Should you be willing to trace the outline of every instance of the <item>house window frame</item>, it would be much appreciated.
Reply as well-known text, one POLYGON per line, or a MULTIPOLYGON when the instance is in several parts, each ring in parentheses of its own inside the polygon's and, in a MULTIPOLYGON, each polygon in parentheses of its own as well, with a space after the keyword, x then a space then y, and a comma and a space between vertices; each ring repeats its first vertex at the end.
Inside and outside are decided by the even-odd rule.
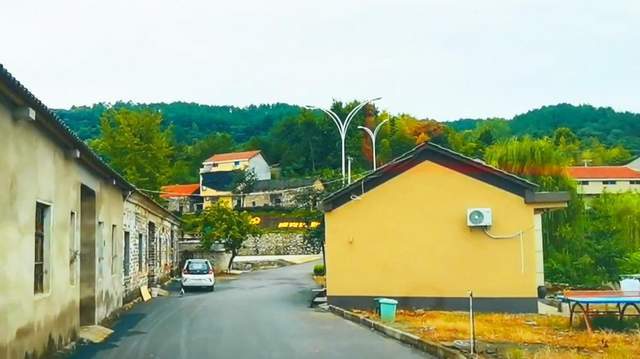
POLYGON ((590 183, 590 181, 586 180, 581 180, 580 183, 580 185, 584 185, 583 186, 591 184, 590 183))
POLYGON ((98 246, 98 251, 97 255, 98 259, 98 280, 102 280, 104 273, 105 250, 105 246, 104 221, 98 220, 96 228, 97 233, 96 238, 96 242, 98 246))
POLYGON ((123 256, 123 276, 125 277, 129 277, 131 273, 130 258, 130 244, 131 232, 127 230, 123 230, 123 247, 124 251, 123 256))
POLYGON ((117 226, 116 224, 112 224, 111 229, 111 262, 110 260, 111 266, 111 272, 112 276, 117 274, 117 269, 116 262, 118 257, 117 242, 117 226))
POLYGON ((640 185, 640 180, 630 180, 629 183, 631 185, 640 185))
POLYGON ((37 297, 50 295, 50 280, 51 276, 50 269, 50 251, 53 228, 52 227, 53 223, 52 219, 53 215, 53 204, 50 202, 37 200, 34 215, 34 251, 33 293, 37 297), (42 214, 42 227, 40 233, 38 230, 38 209, 43 207, 42 214), (39 236, 41 236, 41 261, 37 261, 38 247, 37 241, 39 236), (37 270, 39 264, 41 268, 40 282, 38 282, 37 270))
POLYGON ((69 282, 70 286, 75 287, 78 281, 78 262, 79 258, 78 241, 77 228, 78 230, 78 217, 76 211, 70 211, 69 220, 69 263, 69 282))
POLYGON ((143 264, 144 254, 143 250, 145 246, 143 233, 138 233, 138 271, 139 273, 143 272, 143 264))
POLYGON ((606 186, 607 185, 617 185, 617 180, 604 180, 603 179, 602 184, 606 186))

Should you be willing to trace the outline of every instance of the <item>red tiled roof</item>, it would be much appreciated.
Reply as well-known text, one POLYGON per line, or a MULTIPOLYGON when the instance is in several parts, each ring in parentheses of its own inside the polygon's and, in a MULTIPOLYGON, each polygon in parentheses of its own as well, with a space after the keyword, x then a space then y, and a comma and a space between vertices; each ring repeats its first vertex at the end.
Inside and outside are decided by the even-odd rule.
POLYGON ((243 160, 247 160, 252 158, 261 152, 260 150, 251 150, 253 151, 236 152, 228 153, 216 154, 206 160, 205 162, 221 162, 228 161, 243 160))
POLYGON ((182 197, 191 196, 199 191, 199 184, 198 183, 194 184, 184 184, 161 186, 161 193, 160 197, 163 198, 182 197))
POLYGON ((580 167, 569 167, 569 175, 574 178, 579 179, 615 179, 640 178, 640 172, 624 166, 594 166, 592 167, 586 166, 580 167))

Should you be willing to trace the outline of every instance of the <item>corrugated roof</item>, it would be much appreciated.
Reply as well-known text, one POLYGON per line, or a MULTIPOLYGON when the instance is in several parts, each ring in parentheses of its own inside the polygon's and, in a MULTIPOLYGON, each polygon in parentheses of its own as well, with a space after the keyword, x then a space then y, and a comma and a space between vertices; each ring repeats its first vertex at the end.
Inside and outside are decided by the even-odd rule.
POLYGON ((242 160, 248 160, 261 153, 261 150, 251 150, 253 151, 233 152, 229 153, 215 154, 206 160, 205 162, 222 162, 242 160))
POLYGON ((160 197, 164 198, 185 197, 193 195, 198 193, 200 186, 198 182, 194 184, 182 184, 162 186, 161 189, 161 193, 160 197))
POLYGON ((577 166, 568 168, 569 175, 573 178, 578 179, 635 179, 640 178, 640 172, 624 166, 577 166))

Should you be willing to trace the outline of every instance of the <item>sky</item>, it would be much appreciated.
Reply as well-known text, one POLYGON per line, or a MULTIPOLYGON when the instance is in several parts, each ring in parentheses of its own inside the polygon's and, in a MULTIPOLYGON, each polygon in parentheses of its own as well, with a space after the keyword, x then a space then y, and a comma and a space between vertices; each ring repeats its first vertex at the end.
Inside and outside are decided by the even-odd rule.
POLYGON ((345 101, 382 97, 377 106, 388 111, 441 120, 511 116, 545 105, 564 102, 612 107, 617 110, 640 112, 640 0, 591 1, 587 0, 386 0, 256 0, 112 1, 22 0, 3 3, 0 18, 0 62, 49 107, 58 108, 121 100, 140 102, 184 101, 215 105, 244 105, 280 102, 303 105, 329 106, 333 98, 345 101))

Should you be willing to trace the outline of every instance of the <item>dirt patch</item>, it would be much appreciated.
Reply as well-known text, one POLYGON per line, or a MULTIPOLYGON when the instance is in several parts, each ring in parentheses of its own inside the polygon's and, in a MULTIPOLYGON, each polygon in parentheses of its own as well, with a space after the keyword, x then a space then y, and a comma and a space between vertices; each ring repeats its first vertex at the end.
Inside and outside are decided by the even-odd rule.
MULTIPOLYGON (((593 322, 597 329, 592 334, 585 331, 584 324, 573 328, 569 327, 568 319, 564 317, 530 314, 506 314, 478 313, 476 317, 476 338, 483 344, 488 344, 492 348, 490 357, 511 358, 591 358, 596 357, 619 358, 640 358, 640 320, 626 320, 621 323, 613 318, 603 318, 593 322)), ((392 326, 404 331, 412 333, 426 340, 450 344, 456 340, 469 340, 469 318, 467 313, 457 312, 423 311, 409 311, 399 310, 397 316, 397 320, 392 326)), ((375 312, 355 311, 359 314, 377 320, 375 312)))

